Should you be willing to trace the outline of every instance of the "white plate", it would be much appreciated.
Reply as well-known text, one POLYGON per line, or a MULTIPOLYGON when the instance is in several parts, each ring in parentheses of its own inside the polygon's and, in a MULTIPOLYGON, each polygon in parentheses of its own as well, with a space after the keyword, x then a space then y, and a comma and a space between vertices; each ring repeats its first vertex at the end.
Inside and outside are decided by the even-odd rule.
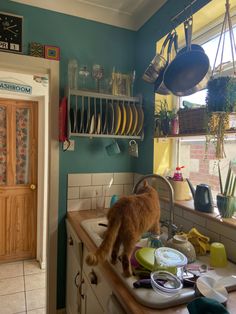
POLYGON ((203 296, 214 299, 221 303, 225 303, 226 302, 228 297, 228 293, 226 289, 220 282, 220 280, 216 280, 213 278, 208 276, 204 276, 197 279, 196 284, 199 291, 203 296))
POLYGON ((94 125, 95 127, 94 122, 95 122, 94 119, 94 115, 92 115, 90 126, 89 134, 95 133, 94 132, 94 125))

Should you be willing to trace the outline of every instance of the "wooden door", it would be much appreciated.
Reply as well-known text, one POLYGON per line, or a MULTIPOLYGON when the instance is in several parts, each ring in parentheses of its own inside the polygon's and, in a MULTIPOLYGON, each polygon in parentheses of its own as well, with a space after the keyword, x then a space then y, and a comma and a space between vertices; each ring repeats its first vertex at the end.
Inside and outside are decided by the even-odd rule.
POLYGON ((36 254, 37 200, 37 132, 38 128, 37 123, 38 119, 37 114, 38 103, 30 101, 3 99, 0 98, 0 261, 10 261, 31 258, 35 258, 36 254))

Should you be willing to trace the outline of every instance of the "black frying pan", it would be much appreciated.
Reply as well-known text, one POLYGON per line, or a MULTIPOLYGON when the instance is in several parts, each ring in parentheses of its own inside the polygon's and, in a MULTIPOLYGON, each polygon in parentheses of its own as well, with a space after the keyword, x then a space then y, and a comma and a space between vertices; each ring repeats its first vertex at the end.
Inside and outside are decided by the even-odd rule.
MULTIPOLYGON (((185 50, 180 51, 172 62, 168 66, 165 71, 163 81, 165 85, 174 95, 179 96, 186 96, 194 93, 200 90, 205 88, 210 77, 211 73, 209 60, 207 56, 202 48, 200 49, 198 45, 191 47, 191 36, 186 36, 186 46, 185 50)), ((187 32, 192 33, 192 17, 184 23, 185 30, 185 36, 187 32)))

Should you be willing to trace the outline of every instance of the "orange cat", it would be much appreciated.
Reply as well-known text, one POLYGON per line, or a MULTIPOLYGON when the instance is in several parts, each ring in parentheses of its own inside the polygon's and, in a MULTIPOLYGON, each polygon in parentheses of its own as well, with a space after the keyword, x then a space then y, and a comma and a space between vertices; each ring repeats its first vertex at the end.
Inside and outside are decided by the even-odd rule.
POLYGON ((118 256, 120 245, 123 244, 123 251, 121 256, 123 272, 125 277, 131 276, 130 258, 133 251, 142 234, 147 231, 151 231, 160 234, 159 218, 160 220, 160 207, 158 194, 156 190, 147 183, 145 180, 143 187, 141 187, 136 195, 125 196, 119 199, 110 209, 107 215, 108 221, 108 227, 103 241, 95 253, 90 253, 85 260, 88 265, 96 265, 100 262, 103 262, 107 257, 111 255, 111 262, 115 264, 118 256))

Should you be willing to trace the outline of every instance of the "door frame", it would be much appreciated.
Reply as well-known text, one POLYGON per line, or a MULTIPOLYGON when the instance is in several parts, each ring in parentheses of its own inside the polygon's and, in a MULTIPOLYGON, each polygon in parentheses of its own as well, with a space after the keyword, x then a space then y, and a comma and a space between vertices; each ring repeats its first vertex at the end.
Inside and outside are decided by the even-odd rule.
POLYGON ((47 245, 47 313, 54 314, 56 313, 56 302, 57 280, 57 241, 58 219, 58 204, 59 182, 59 154, 58 129, 59 131, 58 120, 59 92, 59 62, 57 61, 50 60, 23 55, 3 52, 0 52, 0 66, 2 70, 4 70, 29 74, 34 74, 38 73, 43 74, 48 74, 49 78, 49 110, 48 129, 49 133, 48 154, 48 205, 47 203, 48 211, 48 215, 47 220, 48 224, 47 245))

